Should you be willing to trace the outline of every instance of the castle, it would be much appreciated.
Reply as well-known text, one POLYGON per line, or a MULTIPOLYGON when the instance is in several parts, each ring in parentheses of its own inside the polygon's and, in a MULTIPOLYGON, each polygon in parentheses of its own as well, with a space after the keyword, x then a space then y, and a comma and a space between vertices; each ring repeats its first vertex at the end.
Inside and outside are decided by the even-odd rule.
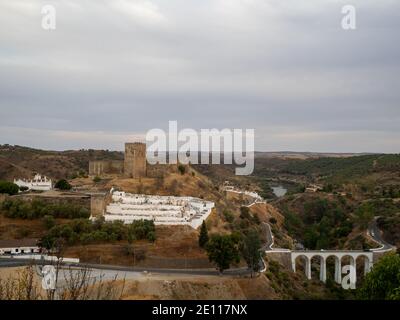
POLYGON ((125 151, 124 160, 99 160, 89 161, 89 176, 103 176, 109 174, 122 175, 126 178, 132 178, 137 179, 147 177, 158 177, 163 175, 163 173, 172 165, 162 165, 158 164, 154 165, 149 165, 147 161, 146 148, 146 143, 135 142, 133 143, 125 143, 125 151))

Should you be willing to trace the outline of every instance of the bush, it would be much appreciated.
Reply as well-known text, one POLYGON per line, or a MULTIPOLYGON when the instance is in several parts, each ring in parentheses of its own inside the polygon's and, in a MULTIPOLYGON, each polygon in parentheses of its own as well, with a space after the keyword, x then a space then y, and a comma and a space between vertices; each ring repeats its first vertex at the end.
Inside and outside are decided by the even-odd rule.
POLYGON ((9 199, 3 202, 2 207, 5 216, 9 218, 31 219, 35 219, 42 218, 46 216, 53 216, 53 218, 75 219, 84 218, 90 218, 90 213, 88 209, 84 207, 78 205, 74 205, 69 203, 51 204, 45 202, 40 200, 34 200, 31 202, 26 201, 9 199))
POLYGON ((184 165, 180 164, 178 167, 178 171, 182 174, 180 175, 184 175, 186 172, 186 167, 184 165))
POLYGON ((242 219, 251 220, 252 218, 250 213, 250 209, 248 207, 244 207, 244 206, 240 208, 240 218, 242 219))
POLYGON ((20 190, 18 186, 18 185, 15 184, 10 182, 4 181, 0 181, 0 194, 6 194, 13 195, 18 194, 19 190, 20 190))
POLYGON ((223 213, 225 220, 229 223, 233 223, 234 219, 234 215, 230 212, 228 210, 224 210, 223 213))
POLYGON ((67 180, 63 179, 61 180, 60 180, 55 184, 55 188, 61 190, 71 190, 72 188, 72 187, 67 180))
POLYGON ((269 222, 272 224, 277 224, 277 222, 276 218, 273 217, 269 219, 269 222))
POLYGON ((122 221, 108 222, 98 222, 92 223, 91 221, 83 219, 77 219, 65 225, 57 225, 50 229, 46 235, 42 238, 41 242, 47 245, 47 249, 53 245, 57 239, 63 239, 68 245, 81 244, 85 244, 126 240, 130 242, 134 240, 147 240, 152 242, 156 241, 155 226, 153 221, 144 220, 136 221, 130 225, 125 225, 122 221))
POLYGON ((93 180, 93 182, 97 183, 101 182, 102 179, 98 176, 96 176, 93 180))
POLYGON ((20 186, 19 189, 21 192, 27 191, 30 189, 28 187, 24 186, 20 186))
POLYGON ((358 290, 358 297, 367 300, 400 300, 400 256, 392 253, 393 254, 387 254, 374 264, 372 271, 368 273, 362 285, 358 290))

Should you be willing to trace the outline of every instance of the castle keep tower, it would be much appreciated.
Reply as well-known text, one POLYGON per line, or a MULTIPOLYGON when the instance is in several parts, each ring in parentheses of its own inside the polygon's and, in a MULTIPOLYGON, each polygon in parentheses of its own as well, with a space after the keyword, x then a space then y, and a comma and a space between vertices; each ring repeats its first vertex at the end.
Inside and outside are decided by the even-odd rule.
POLYGON ((125 146, 124 174, 128 178, 139 178, 146 177, 146 169, 147 165, 146 152, 146 144, 137 142, 138 143, 126 143, 125 146))

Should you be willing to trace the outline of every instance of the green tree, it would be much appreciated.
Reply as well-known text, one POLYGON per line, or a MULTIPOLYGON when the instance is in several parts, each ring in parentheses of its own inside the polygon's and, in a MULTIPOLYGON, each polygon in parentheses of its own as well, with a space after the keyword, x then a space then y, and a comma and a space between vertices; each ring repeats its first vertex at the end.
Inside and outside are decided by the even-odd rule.
POLYGON ((243 257, 247 263, 248 267, 252 270, 251 276, 253 276, 253 271, 257 273, 260 269, 260 264, 259 264, 261 257, 260 253, 261 249, 261 240, 258 232, 254 229, 250 229, 244 236, 240 246, 241 252, 243 257))
POLYGON ((209 240, 208 230, 206 225, 205 221, 203 221, 200 232, 199 237, 199 246, 202 248, 204 248, 208 242, 209 240))
POLYGON ((240 262, 240 258, 237 239, 230 235, 213 235, 210 239, 206 247, 206 248, 210 262, 216 263, 218 269, 221 273, 225 270, 230 268, 230 265, 235 262, 238 263, 240 262))
POLYGON ((0 181, 0 194, 6 194, 13 195, 18 194, 19 190, 18 184, 17 186, 16 184, 10 182, 4 181, 0 181))
POLYGON ((71 190, 72 188, 72 187, 68 182, 67 180, 63 179, 59 180, 55 185, 55 189, 56 188, 60 190, 71 190))
POLYGON ((390 253, 381 258, 374 266, 371 272, 367 274, 366 278, 362 285, 358 290, 358 294, 359 298, 367 300, 400 300, 400 257, 398 254, 390 253))

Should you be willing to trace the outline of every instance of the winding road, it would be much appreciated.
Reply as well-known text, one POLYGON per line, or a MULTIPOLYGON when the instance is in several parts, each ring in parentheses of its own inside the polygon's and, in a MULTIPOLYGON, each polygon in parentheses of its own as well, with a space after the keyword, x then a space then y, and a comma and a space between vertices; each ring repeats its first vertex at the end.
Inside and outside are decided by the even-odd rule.
POLYGON ((376 216, 370 224, 367 232, 370 237, 377 243, 381 246, 380 248, 372 249, 371 250, 371 251, 376 252, 387 252, 396 249, 396 247, 386 242, 382 237, 382 233, 380 229, 379 229, 377 225, 377 221, 379 218, 379 216, 376 216))

